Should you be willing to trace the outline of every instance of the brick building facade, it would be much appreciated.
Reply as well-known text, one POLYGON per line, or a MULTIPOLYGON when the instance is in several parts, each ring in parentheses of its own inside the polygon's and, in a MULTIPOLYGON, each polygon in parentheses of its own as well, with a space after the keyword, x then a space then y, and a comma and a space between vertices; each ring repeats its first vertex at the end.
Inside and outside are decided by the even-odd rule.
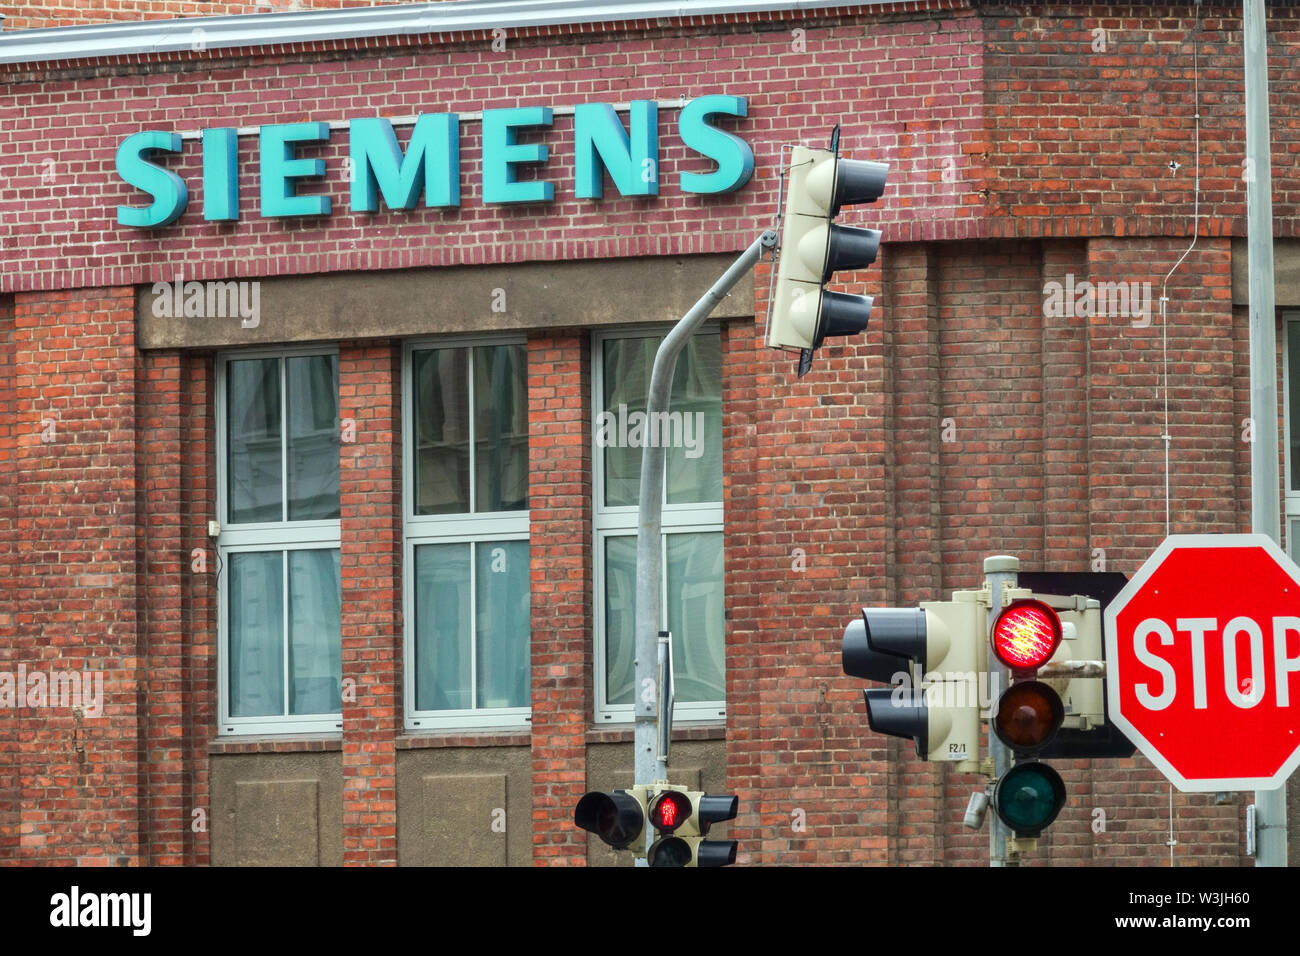
MULTIPOLYGON (((1169 367, 1171 532, 1249 531, 1248 389, 1241 25, 1233 6, 1022 5, 936 0, 790 10, 775 4, 630 22, 614 2, 582 22, 491 21, 490 5, 452 4, 481 16, 452 30, 435 3, 358 12, 332 36, 293 30, 334 15, 261 16, 262 33, 231 40, 234 20, 159 27, 151 49, 135 24, 99 32, 88 56, 78 31, 9 32, 80 20, 56 4, 13 11, 0 45, 0 670, 103 672, 103 715, 53 705, 0 708, 0 860, 115 864, 617 862, 571 823, 580 793, 630 783, 631 731, 625 673, 628 459, 595 442, 595 419, 635 392, 648 347, 775 217, 783 144, 822 144, 837 120, 846 154, 892 164, 885 198, 847 217, 885 230, 879 262, 843 288, 877 296, 867 334, 825 347, 803 380, 789 355, 761 348, 770 264, 729 295, 690 354, 675 394, 705 425, 701 455, 670 460, 667 608, 689 679, 675 729, 674 776, 740 797, 740 863, 985 863, 988 837, 959 825, 974 778, 915 760, 911 744, 867 732, 858 683, 840 672, 840 633, 861 605, 909 605, 978 583, 984 555, 1015 553, 1026 570, 1135 570, 1166 534, 1163 368, 1169 367), (459 206, 356 209, 350 119, 459 113, 459 206), (577 197, 575 106, 658 102, 658 195, 577 197), (554 182, 550 202, 485 202, 484 111, 550 106, 552 121, 519 135, 550 155, 519 178, 554 182), (121 224, 117 208, 149 205, 114 165, 122 141, 145 129, 180 134, 180 148, 153 160, 187 184, 189 204, 174 222, 145 228, 121 224), (745 113, 712 120, 753 150, 753 176, 731 192, 689 192, 681 179, 713 168, 680 131, 687 103, 709 94, 743 98, 745 113), (296 154, 325 164, 297 193, 331 198, 329 214, 264 216, 261 126, 334 123, 296 154), (1084 315, 1044 307, 1051 282, 1131 282, 1151 293, 1146 314, 1084 315), (257 282, 257 320, 167 313, 190 282, 257 282), (221 204, 205 171, 200 130, 235 129, 239 218, 204 218, 221 204), (1196 232, 1196 247, 1168 281, 1167 352, 1158 298, 1196 232), (1199 210, 1194 210, 1196 102, 1199 93, 1199 210)), ((1071 800, 1029 862, 1162 864, 1198 865, 1245 863, 1240 804, 1175 793, 1143 758, 1061 764, 1071 800)), ((1279 342, 1288 350, 1289 308, 1300 308, 1300 12, 1281 7, 1269 18, 1279 342)), ((247 13, 256 6, 157 3, 151 14, 247 13)), ((394 121, 403 149, 413 126, 394 121)))

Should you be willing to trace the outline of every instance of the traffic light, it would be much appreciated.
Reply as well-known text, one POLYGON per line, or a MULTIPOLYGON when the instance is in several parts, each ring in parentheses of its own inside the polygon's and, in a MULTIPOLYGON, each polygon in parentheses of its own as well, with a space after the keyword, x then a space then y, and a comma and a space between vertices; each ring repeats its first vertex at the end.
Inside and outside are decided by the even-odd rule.
POLYGON ((838 154, 838 130, 836 126, 830 151, 794 146, 783 212, 782 234, 775 290, 771 301, 766 343, 769 347, 801 350, 799 376, 809 370, 812 354, 827 337, 860 334, 867 325, 873 301, 871 297, 827 291, 823 287, 836 272, 860 269, 876 261, 882 233, 875 229, 843 226, 833 222, 843 206, 873 202, 883 194, 889 165, 870 161, 841 159, 838 154))
MULTIPOLYGON (((1102 619, 1105 608, 1127 584, 1127 576, 1117 572, 1063 572, 1042 571, 1020 573, 1019 585, 1042 597, 1046 595, 1070 595, 1064 600, 1074 608, 1059 611, 1065 633, 1060 647, 1049 663, 1054 665, 1066 661, 1105 661, 1102 619)), ((1108 719, 1105 676, 1072 676, 1046 680, 1061 696, 1065 710, 1064 724, 1056 736, 1038 754, 1039 758, 1084 759, 1133 756, 1136 748, 1108 719)))
POLYGON ((891 688, 863 690, 869 725, 874 732, 913 739, 919 759, 935 762, 955 762, 959 771, 978 771, 980 728, 979 677, 986 669, 985 610, 978 600, 980 592, 954 592, 952 602, 926 602, 915 608, 863 608, 861 618, 849 622, 842 639, 842 668, 847 675, 895 685, 891 688))
POLYGON ((647 816, 658 837, 648 851, 647 860, 649 867, 720 867, 735 863, 737 843, 731 840, 723 841, 705 839, 712 824, 734 819, 738 811, 738 799, 735 795, 715 796, 666 784, 657 784, 650 788, 647 803, 647 816))
MULTIPOLYGON (((1041 600, 1026 596, 1013 599, 999 614, 990 633, 990 645, 996 659, 1012 671, 1013 682, 1000 696, 992 724, 993 733, 1014 752, 1015 764, 994 784, 993 805, 1000 819, 1019 837, 1034 838, 1055 820, 1066 800, 1065 786, 1058 773, 1049 765, 1033 758, 1056 736, 1064 721, 1065 707, 1057 690, 1037 678, 1037 671, 1053 657, 1061 646, 1065 630, 1058 612, 1041 600)), ((1023 588, 1011 593, 1024 594, 1023 588)))
POLYGON ((635 787, 630 790, 616 790, 612 792, 587 792, 579 801, 576 807, 574 818, 576 825, 599 836, 601 840, 616 850, 631 848, 644 832, 646 816, 646 787, 635 787))

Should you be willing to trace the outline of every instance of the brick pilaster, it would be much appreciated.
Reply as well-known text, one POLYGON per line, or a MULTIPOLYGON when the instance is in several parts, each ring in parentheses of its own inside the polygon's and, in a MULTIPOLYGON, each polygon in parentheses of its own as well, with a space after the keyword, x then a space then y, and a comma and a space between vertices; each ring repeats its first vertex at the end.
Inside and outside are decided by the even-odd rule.
POLYGON ((401 530, 400 362, 399 351, 388 343, 359 342, 339 348, 341 443, 340 460, 343 717, 344 864, 397 865, 396 759, 395 740, 401 723, 400 670, 400 562, 401 530))
POLYGON ((592 715, 592 590, 590 358, 586 336, 562 333, 530 337, 528 344, 530 499, 532 726, 533 859, 535 864, 586 864, 586 834, 573 825, 572 811, 586 784, 586 730, 592 715))

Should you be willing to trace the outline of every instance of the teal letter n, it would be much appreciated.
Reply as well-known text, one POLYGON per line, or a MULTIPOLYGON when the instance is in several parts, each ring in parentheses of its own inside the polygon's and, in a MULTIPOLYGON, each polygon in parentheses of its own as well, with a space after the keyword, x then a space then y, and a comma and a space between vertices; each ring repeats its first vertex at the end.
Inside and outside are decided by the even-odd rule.
POLYGON ((578 198, 601 198, 603 191, 603 169, 607 169, 620 194, 626 196, 658 195, 657 104, 653 101, 633 101, 630 112, 631 136, 625 131, 612 106, 604 103, 577 105, 575 112, 575 191, 578 198))

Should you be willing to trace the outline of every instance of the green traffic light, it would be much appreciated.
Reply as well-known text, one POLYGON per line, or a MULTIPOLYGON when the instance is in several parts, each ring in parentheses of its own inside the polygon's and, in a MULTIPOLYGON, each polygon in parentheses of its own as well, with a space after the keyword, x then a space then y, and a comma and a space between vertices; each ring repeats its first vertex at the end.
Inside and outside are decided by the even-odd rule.
POLYGON ((1049 765, 1038 762, 1027 762, 1016 765, 1001 778, 995 790, 994 801, 999 818, 1019 836, 1036 837, 1055 820, 1065 802, 1066 797, 1064 785, 1058 773, 1049 765))

